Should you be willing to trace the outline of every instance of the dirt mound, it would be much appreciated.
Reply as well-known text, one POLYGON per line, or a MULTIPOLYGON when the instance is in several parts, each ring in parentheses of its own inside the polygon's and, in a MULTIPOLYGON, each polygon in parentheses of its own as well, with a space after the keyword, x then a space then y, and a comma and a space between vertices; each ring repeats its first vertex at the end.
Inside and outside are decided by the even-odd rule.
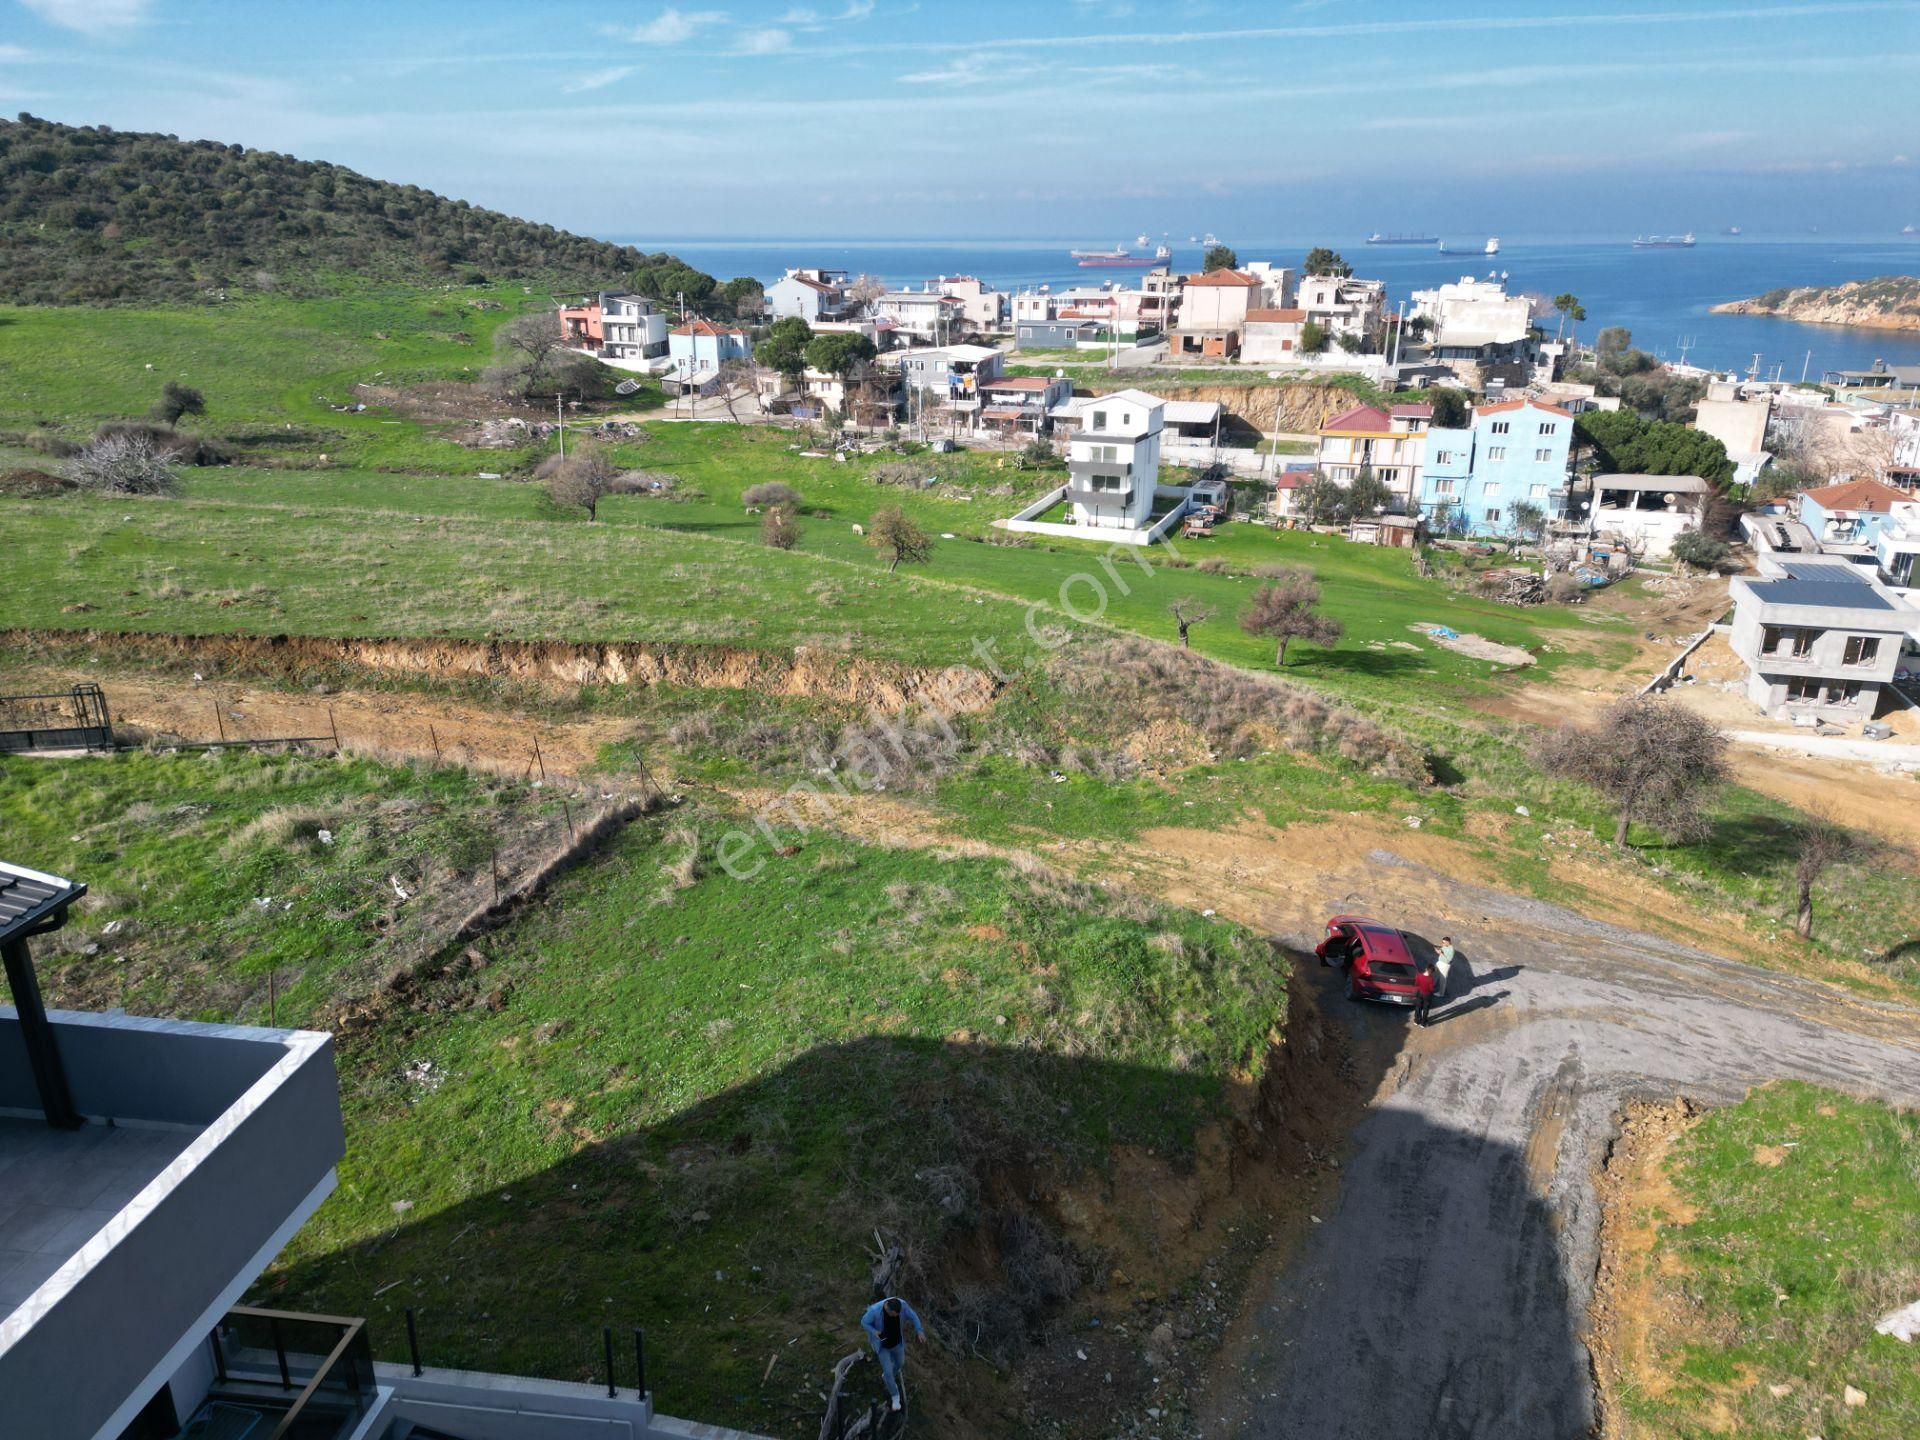
POLYGON ((196 636, 89 631, 61 632, 15 630, 0 633, 0 642, 12 647, 79 647, 134 658, 190 663, 204 674, 262 675, 308 683, 359 670, 433 679, 504 679, 545 688, 571 688, 593 684, 654 685, 755 690, 773 694, 834 699, 890 714, 920 703, 951 713, 971 713, 992 704, 998 686, 987 673, 967 667, 919 667, 835 655, 803 647, 790 652, 659 644, 433 640, 405 638, 359 639, 289 636, 196 636))

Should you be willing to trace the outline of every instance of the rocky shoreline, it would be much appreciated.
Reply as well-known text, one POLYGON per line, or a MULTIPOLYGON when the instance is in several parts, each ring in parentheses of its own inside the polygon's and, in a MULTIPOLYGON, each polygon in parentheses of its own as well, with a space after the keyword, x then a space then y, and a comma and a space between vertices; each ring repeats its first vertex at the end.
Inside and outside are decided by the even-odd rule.
POLYGON ((1770 291, 1761 296, 1714 305, 1711 313, 1766 315, 1802 322, 1890 330, 1920 330, 1920 276, 1885 276, 1830 286, 1788 287, 1770 291))

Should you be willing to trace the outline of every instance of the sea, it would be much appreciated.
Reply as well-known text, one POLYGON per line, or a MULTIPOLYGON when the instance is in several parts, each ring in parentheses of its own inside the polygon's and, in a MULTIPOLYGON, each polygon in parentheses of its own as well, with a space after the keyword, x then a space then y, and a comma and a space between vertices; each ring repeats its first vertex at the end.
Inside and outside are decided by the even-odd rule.
MULTIPOLYGON (((1509 290, 1551 296, 1571 291, 1588 313, 1578 333, 1589 339, 1603 326, 1626 327, 1636 345, 1664 359, 1771 378, 1818 380, 1824 370, 1869 368, 1877 358, 1891 364, 1920 364, 1920 333, 1812 325, 1766 317, 1710 314, 1710 306, 1784 286, 1825 285, 1883 275, 1920 273, 1920 236, 1869 240, 1700 236, 1692 249, 1634 249, 1627 241, 1505 240, 1495 258, 1479 254, 1485 238, 1445 242, 1458 253, 1440 253, 1434 246, 1367 245, 1363 238, 1249 243, 1227 236, 1242 262, 1263 260, 1298 266, 1310 243, 1331 243, 1361 276, 1385 279, 1394 303, 1412 291, 1467 276, 1505 275, 1509 290)), ((647 250, 665 250, 722 279, 747 274, 771 283, 789 267, 819 267, 874 274, 891 285, 915 287, 939 275, 968 274, 1006 290, 1106 283, 1138 284, 1139 269, 1080 269, 1068 253, 1073 248, 1109 248, 1115 240, 758 240, 608 236, 647 250)), ((1204 246, 1170 242, 1176 268, 1199 269, 1204 246)))

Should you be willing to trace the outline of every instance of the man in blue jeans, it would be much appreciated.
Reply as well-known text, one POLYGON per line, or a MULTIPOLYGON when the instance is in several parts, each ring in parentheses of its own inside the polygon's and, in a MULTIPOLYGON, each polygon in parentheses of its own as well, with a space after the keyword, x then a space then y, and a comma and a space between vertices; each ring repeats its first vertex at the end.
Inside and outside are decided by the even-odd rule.
POLYGON ((878 1357, 884 1384, 891 1398, 891 1409, 901 1411, 902 1401, 899 1376, 903 1365, 906 1337, 903 1322, 910 1322, 917 1334, 924 1340, 924 1328, 917 1314, 898 1297, 889 1297, 872 1305, 864 1312, 861 1323, 878 1357))

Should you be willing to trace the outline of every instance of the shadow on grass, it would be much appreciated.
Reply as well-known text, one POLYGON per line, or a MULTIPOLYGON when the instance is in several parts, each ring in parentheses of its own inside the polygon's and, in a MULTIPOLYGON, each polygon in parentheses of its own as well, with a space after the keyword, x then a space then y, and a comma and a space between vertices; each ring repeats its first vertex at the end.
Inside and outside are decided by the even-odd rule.
POLYGON ((1283 678, 1294 671, 1336 671, 1351 675, 1381 678, 1409 676, 1429 667, 1421 655, 1398 651, 1377 651, 1365 649, 1308 650, 1298 658, 1290 657, 1289 665, 1279 672, 1283 678))
MULTIPOLYGON (((1301 1163, 1289 1137, 1328 1086, 1372 1095, 1408 1037, 1407 1012, 1335 1000, 1342 977, 1307 958, 1294 972, 1349 1041, 1347 1074, 1272 1072, 1249 1103, 1230 1107, 1219 1075, 955 1040, 875 1036, 819 1047, 658 1123, 608 1137, 565 1100, 539 1107, 557 1132, 577 1136, 578 1149, 553 1166, 495 1181, 432 1213, 403 1212, 360 1241, 291 1262, 262 1287, 275 1306, 368 1316, 376 1354, 406 1357, 405 1310, 415 1309, 427 1365, 597 1379, 600 1326, 615 1326, 617 1375, 631 1385, 631 1325, 647 1326, 650 1380, 664 1411, 796 1436, 818 1427, 820 1383, 837 1357, 861 1347, 856 1318, 871 1296, 867 1257, 876 1231, 908 1248, 899 1285, 933 1326, 936 1346, 912 1352, 918 1415, 934 1435, 1006 1424, 990 1371, 1026 1354, 1054 1411, 1105 1434, 1118 1414, 1159 1402, 1138 1338, 1177 1310, 1139 1290, 1114 1291, 1109 1271, 1122 1257, 1069 1241, 1060 1218, 1102 1195, 1134 1232, 1126 1262, 1149 1268, 1234 1211, 1210 1208, 1256 1167, 1301 1163), (1126 1324, 1065 1329, 1076 1304, 1103 1290, 1126 1324), (1196 1137, 1210 1122, 1225 1124, 1232 1155, 1201 1160, 1196 1137), (1145 1180, 1138 1162, 1110 1170, 1117 1147, 1153 1158, 1145 1180)), ((1586 1358, 1573 1339, 1550 1218, 1529 1190, 1523 1155, 1402 1107, 1366 1115, 1338 1203, 1276 1288, 1246 1383, 1260 1434, 1569 1434, 1587 1406, 1586 1358), (1327 1364, 1329 1336, 1346 1352, 1392 1356, 1392 1386, 1354 1385, 1348 1366, 1327 1364), (1502 1317, 1497 1336, 1457 1323, 1461 1314, 1502 1317)), ((418 1177, 361 1177, 341 1188, 378 1187, 372 1225, 418 1177)), ((696 1078, 613 1074, 605 1086, 673 1089, 696 1078)), ((850 1384, 855 1407, 879 1394, 877 1373, 861 1365, 850 1384)), ((385 1153, 425 1155, 456 1137, 421 1135, 385 1153)), ((384 1123, 427 1125, 416 1109, 384 1123)), ((579 1112, 609 1120, 582 1095, 579 1112)))

